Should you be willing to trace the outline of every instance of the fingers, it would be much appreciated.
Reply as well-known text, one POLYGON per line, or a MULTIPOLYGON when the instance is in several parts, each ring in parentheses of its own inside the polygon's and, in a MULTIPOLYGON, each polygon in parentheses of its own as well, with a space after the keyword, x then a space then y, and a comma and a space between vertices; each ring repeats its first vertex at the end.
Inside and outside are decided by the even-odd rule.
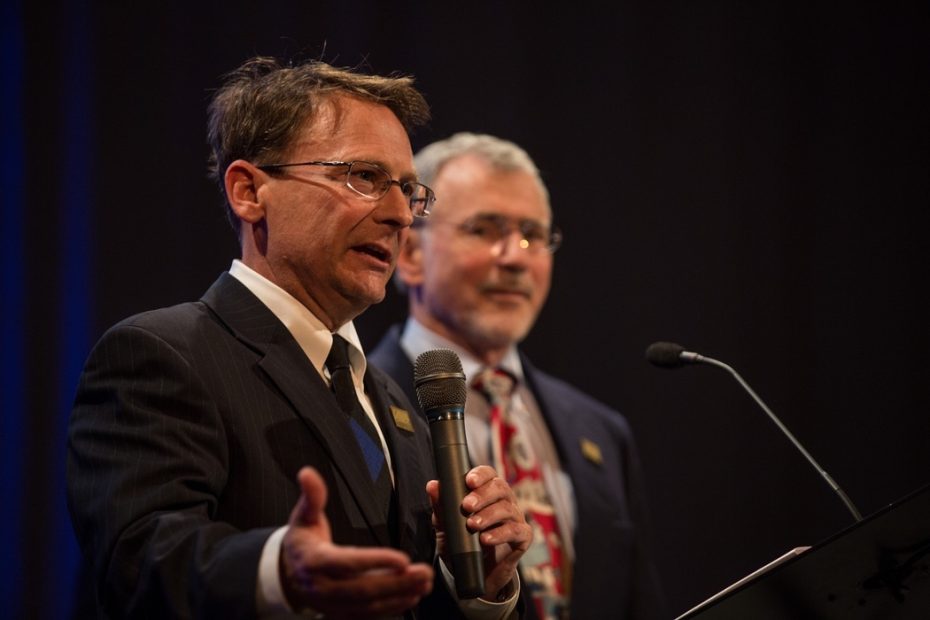
MULTIPOLYGON (((468 516, 467 525, 473 531, 483 532, 481 542, 488 545, 493 545, 508 542, 518 547, 528 546, 532 538, 531 528, 527 525, 522 510, 518 507, 516 498, 510 486, 496 474, 495 470, 488 466, 478 466, 466 473, 466 484, 471 491, 462 499, 462 512, 468 516), (498 531, 490 531, 496 527, 498 531)), ((439 483, 435 479, 427 484, 426 489, 433 507, 434 521, 441 526, 438 517, 441 513, 439 509, 439 483)))
POLYGON ((434 511, 438 511, 440 505, 439 500, 439 484, 438 480, 430 480, 426 486, 426 491, 429 497, 431 503, 433 507, 434 511))
POLYGON ((466 475, 466 485, 471 489, 475 489, 497 477, 497 473, 492 467, 485 465, 481 465, 471 469, 466 475))
POLYGON ((377 570, 361 573, 352 578, 334 579, 323 577, 318 579, 314 584, 313 599, 309 606, 315 610, 327 614, 343 616, 378 616, 399 614, 413 606, 431 590, 433 581, 433 568, 425 564, 412 564, 398 572, 394 571, 377 570))
POLYGON ((313 557, 309 559, 308 564, 315 574, 322 575, 335 579, 346 578, 353 578, 362 573, 371 572, 401 572, 411 564, 409 557, 404 553, 393 548, 375 547, 363 547, 343 546, 332 544, 322 544, 315 547, 313 557))
POLYGON ((479 532, 479 540, 485 552, 485 585, 487 594, 494 596, 512 580, 519 560, 532 543, 532 529, 526 522, 523 512, 519 507, 512 489, 490 466, 480 466, 471 470, 466 476, 466 484, 471 490, 462 501, 462 508, 469 516, 466 523, 470 530, 479 532))
MULTIPOLYGON (((462 507, 466 514, 477 512, 497 502, 504 501, 512 503, 516 506, 516 499, 511 488, 504 480, 497 476, 493 468, 486 466, 480 466, 471 470, 466 476, 466 484, 472 491, 463 499, 462 507)), ((522 519, 522 512, 519 513, 522 519)))
POLYGON ((472 515, 466 522, 469 529, 480 533, 479 540, 482 545, 487 546, 506 544, 518 549, 528 549, 532 539, 532 531, 521 511, 505 502, 499 502, 472 515))
POLYGON ((433 568, 423 563, 409 565, 400 571, 384 570, 380 569, 358 573, 351 577, 334 578, 318 574, 309 586, 301 592, 299 608, 306 607, 330 617, 348 618, 361 617, 379 617, 389 615, 399 615, 414 606, 432 589, 433 577, 433 568))
POLYGON ((305 607, 336 616, 363 614, 396 615, 411 607, 432 588, 433 571, 430 566, 422 564, 413 565, 407 555, 395 549, 389 548, 340 546, 328 541, 322 543, 316 536, 316 527, 291 527, 285 535, 281 555, 282 586, 288 599, 297 610, 305 607))
POLYGON ((297 479, 301 490, 301 497, 291 514, 289 525, 296 526, 307 526, 311 527, 319 525, 324 518, 324 512, 328 493, 325 483, 320 475, 314 468, 304 467, 299 471, 297 479))
POLYGON ((324 481, 316 470, 305 466, 297 475, 301 494, 291 514, 288 528, 283 538, 279 560, 281 582, 286 598, 295 609, 309 608, 336 617, 368 617, 382 615, 398 615, 413 606, 432 588, 433 571, 430 566, 421 564, 413 565, 406 553, 390 548, 342 546, 333 543, 329 523, 324 511, 327 498, 327 489, 324 481))

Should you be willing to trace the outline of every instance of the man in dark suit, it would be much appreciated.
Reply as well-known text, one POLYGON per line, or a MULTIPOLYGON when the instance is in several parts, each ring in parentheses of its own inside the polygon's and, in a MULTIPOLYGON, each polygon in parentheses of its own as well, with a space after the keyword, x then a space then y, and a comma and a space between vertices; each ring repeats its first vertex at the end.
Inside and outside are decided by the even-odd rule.
POLYGON ((69 429, 68 500, 78 539, 94 570, 98 608, 103 617, 198 617, 243 618, 316 612, 330 617, 382 617, 416 613, 421 617, 502 617, 513 610, 519 587, 514 568, 532 536, 509 487, 488 466, 470 470, 462 506, 486 551, 485 595, 470 601, 454 601, 454 577, 434 555, 446 552, 430 521, 438 498, 427 426, 392 380, 367 365, 351 320, 383 297, 406 228, 433 203, 432 189, 417 183, 407 131, 428 118, 428 108, 409 78, 366 76, 315 62, 289 67, 267 58, 255 58, 230 74, 210 105, 210 136, 213 173, 224 191, 230 219, 240 238, 241 255, 199 301, 137 315, 110 329, 92 351, 80 381, 69 429))
POLYGON ((521 561, 523 592, 531 596, 531 607, 540 618, 606 618, 639 619, 664 617, 655 572, 644 541, 644 500, 636 454, 629 426, 620 414, 565 383, 535 368, 517 348, 532 326, 548 294, 553 256, 562 238, 553 225, 547 191, 531 158, 517 145, 491 136, 462 133, 424 148, 414 159, 421 181, 435 186, 442 197, 429 220, 413 227, 399 259, 396 277, 408 293, 410 317, 403 329, 395 325, 368 357, 412 395, 412 359, 425 350, 448 347, 460 355, 468 381, 475 380, 466 402, 466 434, 473 463, 490 463, 506 475, 534 529, 534 542, 521 561))

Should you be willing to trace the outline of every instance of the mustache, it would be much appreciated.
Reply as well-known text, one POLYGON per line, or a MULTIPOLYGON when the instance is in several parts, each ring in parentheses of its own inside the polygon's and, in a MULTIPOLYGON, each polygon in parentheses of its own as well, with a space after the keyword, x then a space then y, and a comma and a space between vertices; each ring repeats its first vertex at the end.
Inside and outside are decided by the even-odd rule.
POLYGON ((534 288, 532 284, 521 279, 509 279, 511 280, 488 281, 479 285, 479 291, 483 293, 488 292, 502 292, 522 295, 528 297, 532 296, 534 288))

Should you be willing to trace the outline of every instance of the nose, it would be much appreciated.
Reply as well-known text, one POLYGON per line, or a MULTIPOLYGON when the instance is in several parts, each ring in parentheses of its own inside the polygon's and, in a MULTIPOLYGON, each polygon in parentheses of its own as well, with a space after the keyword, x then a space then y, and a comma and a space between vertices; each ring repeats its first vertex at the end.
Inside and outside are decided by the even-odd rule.
POLYGON ((530 253, 528 250, 528 243, 519 229, 513 229, 499 239, 492 248, 492 252, 496 258, 497 262, 503 265, 514 267, 524 267, 530 257, 530 253))
POLYGON ((400 228, 405 228, 410 226, 413 222, 414 217, 411 210, 409 199, 403 192, 400 182, 392 180, 392 185, 387 192, 378 202, 374 214, 376 221, 394 226, 400 228))

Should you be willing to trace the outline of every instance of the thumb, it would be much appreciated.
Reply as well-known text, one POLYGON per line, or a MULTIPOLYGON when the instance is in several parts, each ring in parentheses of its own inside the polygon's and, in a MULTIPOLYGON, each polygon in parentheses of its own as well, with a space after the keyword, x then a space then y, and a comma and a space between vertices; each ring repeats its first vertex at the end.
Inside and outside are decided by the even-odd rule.
POLYGON ((325 522, 325 515, 324 510, 327 500, 328 491, 325 482, 316 469, 309 467, 303 467, 298 473, 297 480, 301 490, 301 495, 290 516, 289 524, 293 526, 302 526, 313 527, 325 522))

